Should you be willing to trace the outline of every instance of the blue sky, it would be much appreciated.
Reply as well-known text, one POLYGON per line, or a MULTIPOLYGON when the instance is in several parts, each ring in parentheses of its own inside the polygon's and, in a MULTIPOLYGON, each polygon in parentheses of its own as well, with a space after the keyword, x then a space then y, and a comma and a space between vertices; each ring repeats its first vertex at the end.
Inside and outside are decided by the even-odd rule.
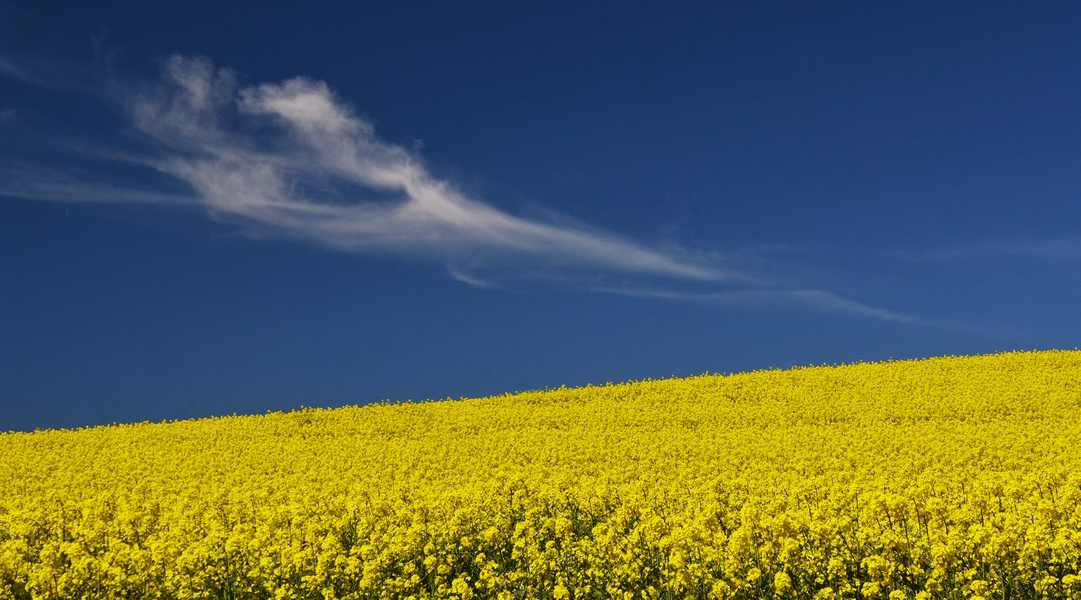
POLYGON ((1078 346, 1081 248, 1081 35, 1081 8, 1067 3, 427 3, 4 3, 0 15, 0 430, 27 430, 413 399, 475 397, 530 389, 818 364, 1078 346))

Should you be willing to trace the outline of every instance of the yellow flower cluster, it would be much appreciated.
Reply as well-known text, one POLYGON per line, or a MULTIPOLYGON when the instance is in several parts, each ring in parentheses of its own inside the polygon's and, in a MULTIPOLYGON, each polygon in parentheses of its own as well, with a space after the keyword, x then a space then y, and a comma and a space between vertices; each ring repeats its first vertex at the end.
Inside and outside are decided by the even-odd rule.
POLYGON ((432 598, 480 599, 856 598, 883 599, 1081 598, 1081 352, 1052 351, 768 371, 544 391, 471 400, 396 404, 0 435, 0 597, 16 599, 135 598, 293 599, 432 598))

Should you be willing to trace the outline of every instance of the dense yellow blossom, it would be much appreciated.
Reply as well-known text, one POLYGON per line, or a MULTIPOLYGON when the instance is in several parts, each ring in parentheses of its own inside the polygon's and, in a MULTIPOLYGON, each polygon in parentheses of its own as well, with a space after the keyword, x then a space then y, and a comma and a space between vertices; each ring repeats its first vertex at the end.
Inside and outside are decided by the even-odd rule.
POLYGON ((0 598, 454 598, 459 599, 866 598, 883 599, 1081 598, 1081 352, 1053 351, 769 371, 545 391, 470 400, 396 404, 0 435, 0 598))

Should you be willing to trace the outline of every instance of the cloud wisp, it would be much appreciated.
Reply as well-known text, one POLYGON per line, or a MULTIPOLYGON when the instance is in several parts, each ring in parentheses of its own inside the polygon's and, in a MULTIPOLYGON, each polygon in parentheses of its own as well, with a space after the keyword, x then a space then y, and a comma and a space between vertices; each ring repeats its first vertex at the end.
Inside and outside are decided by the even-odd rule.
POLYGON ((893 257, 915 262, 949 262, 1001 258, 1015 258, 1054 261, 1074 261, 1081 260, 1081 236, 1068 236, 1064 237, 1040 239, 1022 238, 1006 238, 986 240, 967 244, 920 251, 901 250, 890 253, 893 257))
POLYGON ((100 85, 95 72, 65 63, 35 58, 24 57, 16 62, 0 55, 0 75, 19 80, 41 87, 57 90, 69 90, 86 93, 92 93, 100 85))
MULTIPOLYGON (((822 290, 783 290, 791 284, 766 275, 760 256, 700 253, 672 245, 650 246, 565 219, 538 220, 509 214, 430 174, 417 151, 379 139, 372 126, 322 82, 300 76, 283 82, 241 86, 235 73, 201 58, 174 56, 163 62, 161 80, 131 85, 109 77, 98 92, 120 110, 129 137, 119 162, 116 147, 76 148, 82 159, 112 163, 99 171, 28 164, 0 165, 0 194, 43 200, 192 206, 205 210, 216 220, 237 225, 250 236, 296 239, 343 251, 413 258, 443 263, 451 276, 474 287, 500 287, 506 282, 536 280, 564 282, 574 287, 619 294, 731 305, 794 302, 818 309, 901 323, 914 323, 916 318, 867 306, 822 290), (172 184, 157 187, 107 175, 119 165, 165 176, 172 184)), ((27 69, 0 58, 0 73, 50 89, 84 90, 85 79, 64 68, 27 69)))
MULTIPOLYGON (((706 263, 684 260, 615 235, 578 226, 529 220, 503 212, 432 176, 414 151, 378 139, 370 123, 359 117, 322 82, 299 77, 281 83, 239 87, 233 71, 214 67, 207 59, 173 56, 164 62, 161 82, 138 86, 112 85, 109 93, 149 150, 142 155, 124 157, 130 163, 141 163, 184 182, 192 191, 191 199, 109 183, 81 181, 67 173, 40 170, 9 178, 1 193, 38 199, 162 203, 190 203, 204 206, 214 218, 239 224, 252 234, 285 236, 347 251, 396 254, 445 261, 449 272, 466 282, 483 284, 482 278, 514 264, 528 265, 530 274, 579 270, 716 282, 739 278, 736 274, 706 263)), ((39 77, 4 60, 0 71, 46 87, 59 86, 55 78, 39 77)))
POLYGON ((740 289, 711 292, 693 292, 658 290, 607 288, 606 292, 637 297, 697 302, 697 303, 760 309, 781 307, 787 305, 799 305, 827 312, 867 317, 890 322, 925 325, 934 325, 938 323, 920 317, 878 308, 846 298, 832 292, 816 289, 781 290, 773 289, 740 289))
POLYGON ((149 140, 157 155, 146 159, 147 164, 188 184, 197 198, 216 218, 243 224, 257 233, 285 235, 341 250, 414 256, 445 261, 450 272, 467 281, 479 279, 478 272, 503 268, 512 263, 529 263, 534 271, 580 269, 705 281, 723 281, 731 275, 714 266, 684 261, 611 234, 516 217, 466 195, 450 183, 431 176, 416 153, 379 139, 372 128, 322 82, 300 77, 280 83, 238 87, 232 71, 214 68, 207 60, 173 56, 163 66, 163 82, 121 96, 132 126, 149 140))

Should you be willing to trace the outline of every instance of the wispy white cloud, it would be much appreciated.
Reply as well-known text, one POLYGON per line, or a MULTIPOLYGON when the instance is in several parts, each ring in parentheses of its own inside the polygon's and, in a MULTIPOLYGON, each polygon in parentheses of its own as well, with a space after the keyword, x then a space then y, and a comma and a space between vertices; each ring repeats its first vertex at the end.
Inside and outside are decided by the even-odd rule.
POLYGON ((85 92, 92 92, 99 83, 95 71, 63 62, 33 57, 24 57, 16 61, 6 57, 0 56, 0 75, 16 79, 42 87, 59 90, 71 90, 85 92))
POLYGON ((706 281, 724 281, 730 274, 715 265, 689 262, 609 233, 517 217, 467 195, 449 182, 432 177, 416 153, 378 138, 371 124, 361 118, 322 82, 300 77, 286 81, 238 88, 233 71, 215 68, 206 60, 173 56, 163 67, 163 82, 122 95, 122 102, 134 128, 150 139, 158 155, 146 160, 151 166, 189 184, 200 202, 217 218, 236 222, 263 233, 274 233, 307 240, 341 250, 409 255, 443 260, 467 280, 472 266, 489 268, 524 261, 537 268, 598 270, 706 281))
POLYGON ((890 253, 894 257, 912 261, 948 262, 1010 257, 1057 261, 1072 261, 1081 260, 1081 236, 1066 236, 1062 237, 1040 239, 1024 238, 1004 238, 978 241, 965 244, 922 250, 900 250, 890 253))
MULTIPOLYGON (((729 305, 780 306, 786 303, 898 323, 915 323, 917 318, 857 303, 822 290, 781 290, 787 283, 776 275, 792 268, 772 269, 773 260, 758 252, 704 253, 671 244, 647 245, 567 219, 516 217, 430 174, 419 154, 419 144, 410 149, 379 139, 373 128, 323 82, 297 76, 284 82, 242 86, 233 70, 214 67, 207 59, 173 56, 163 63, 161 81, 127 85, 110 78, 103 94, 117 106, 138 143, 124 150, 123 161, 112 162, 117 150, 107 145, 79 150, 83 158, 113 163, 101 172, 33 165, 0 165, 0 194, 45 200, 184 205, 207 210, 214 219, 238 225, 251 235, 287 237, 345 251, 410 257, 442 262, 451 276, 472 286, 503 287, 510 281, 542 280, 613 293, 729 305), (128 168, 140 168, 169 176, 173 186, 131 185, 126 178, 109 179, 118 162, 128 168)), ((80 88, 87 79, 56 66, 41 72, 0 59, 0 73, 44 86, 80 88)))
POLYGON ((848 299, 829 291, 814 289, 784 290, 768 289, 743 289, 708 292, 690 292, 662 290, 607 288, 607 292, 639 297, 668 299, 747 308, 774 309, 786 306, 799 305, 834 313, 854 315, 892 322, 931 325, 931 321, 919 317, 878 308, 848 299))
POLYGON ((151 189, 127 187, 96 179, 90 175, 34 165, 17 164, 12 166, 0 166, 0 195, 50 201, 81 203, 116 204, 132 203, 162 205, 195 206, 198 200, 188 195, 151 189))
POLYGON ((742 310, 786 312, 796 309, 803 309, 869 319, 879 321, 928 328, 1000 341, 1013 341, 1023 337, 1023 333, 999 327, 993 327, 943 318, 936 318, 885 309, 850 299, 831 291, 819 289, 734 289, 730 290, 693 292, 638 288, 605 288, 606 292, 641 298, 653 298, 735 308, 742 310))
POLYGON ((30 75, 27 70, 19 67, 12 61, 0 56, 0 74, 40 85, 44 85, 43 81, 30 75))

